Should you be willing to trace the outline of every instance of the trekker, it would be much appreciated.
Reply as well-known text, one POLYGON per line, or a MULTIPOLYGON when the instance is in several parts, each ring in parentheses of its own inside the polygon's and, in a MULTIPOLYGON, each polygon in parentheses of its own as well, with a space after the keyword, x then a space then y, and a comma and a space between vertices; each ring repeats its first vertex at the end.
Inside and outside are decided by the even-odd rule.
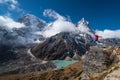
POLYGON ((100 36, 99 36, 95 34, 94 35, 95 42, 96 41, 100 40, 98 39, 102 37, 100 36))

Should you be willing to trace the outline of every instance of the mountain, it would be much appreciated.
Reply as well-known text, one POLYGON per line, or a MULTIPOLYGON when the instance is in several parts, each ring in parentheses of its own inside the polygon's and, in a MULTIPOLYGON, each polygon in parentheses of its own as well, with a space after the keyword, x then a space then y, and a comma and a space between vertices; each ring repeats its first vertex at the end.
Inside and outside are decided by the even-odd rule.
POLYGON ((104 46, 113 46, 120 45, 120 39, 118 38, 107 38, 105 39, 100 39, 99 42, 101 44, 104 46))
POLYGON ((76 24, 78 25, 76 25, 78 30, 83 33, 92 34, 96 33, 91 29, 89 22, 87 21, 83 18, 76 24))
POLYGON ((49 61, 45 61, 37 59, 36 57, 32 55, 29 48, 17 48, 11 49, 11 47, 6 46, 2 46, 0 45, 0 67, 1 65, 0 70, 0 75, 9 74, 14 74, 21 73, 19 74, 34 72, 49 70, 56 68, 56 65, 53 63, 49 61))
POLYGON ((46 25, 45 21, 44 21, 41 19, 35 16, 30 14, 27 14, 18 19, 18 22, 23 23, 27 26, 18 30, 16 30, 17 32, 22 33, 23 33, 28 40, 28 41, 33 42, 33 43, 38 41, 39 42, 44 40, 45 38, 41 35, 36 33, 41 31, 42 31, 42 30, 46 25))
POLYGON ((60 33, 47 39, 44 42, 37 45, 31 49, 31 51, 33 54, 34 55, 39 58, 42 59, 52 60, 61 59, 63 60, 67 58, 68 57, 72 58, 73 59, 81 59, 76 56, 77 55, 81 56, 85 54, 85 53, 88 49, 91 44, 92 44, 88 37, 88 36, 91 37, 88 35, 86 33, 87 37, 85 36, 81 36, 78 34, 71 32, 62 32, 64 33, 60 33))
POLYGON ((96 44, 93 37, 94 33, 94 32, 90 27, 88 22, 83 18, 83 19, 80 20, 82 21, 79 21, 76 28, 76 32, 72 31, 74 32, 64 32, 58 33, 58 34, 47 39, 42 43, 39 44, 32 48, 31 51, 33 54, 34 55, 39 58, 41 59, 50 60, 62 59, 63 60, 80 60, 80 57, 85 54, 85 52, 90 48, 88 47, 92 45, 96 45, 96 44))
POLYGON ((18 19, 18 22, 23 23, 30 28, 34 29, 35 30, 42 30, 46 24, 45 21, 44 21, 37 17, 31 14, 27 14, 18 19))
MULTIPOLYGON (((95 31, 93 30, 92 29, 90 26, 89 22, 87 21, 83 18, 77 23, 77 29, 79 30, 76 30, 83 34, 87 34, 90 35, 94 40, 94 37, 95 31)), ((102 39, 103 38, 99 39, 97 43, 96 44, 96 45, 105 46, 115 46, 119 44, 120 44, 120 39, 118 38, 110 38, 102 39)))
POLYGON ((0 29, 0 44, 6 45, 10 46, 9 45, 12 47, 26 46, 32 44, 38 43, 46 39, 41 35, 35 33, 38 32, 40 32, 44 27, 46 24, 44 21, 38 18, 33 15, 29 14, 27 14, 22 17, 18 19, 19 24, 20 23, 24 23, 25 25, 24 27, 20 28, 7 29, 6 27, 1 26, 0 29))
POLYGON ((50 70, 56 67, 56 65, 54 63, 47 61, 40 60, 33 56, 30 52, 30 48, 38 42, 43 41, 45 38, 41 35, 36 34, 34 33, 43 29, 45 25, 44 21, 43 21, 38 18, 34 16, 29 14, 29 15, 27 14, 17 21, 25 24, 25 26, 21 28, 17 28, 7 29, 6 27, 2 26, 0 28, 0 67, 0 76, 1 74, 16 73, 26 73, 33 72, 37 71, 50 70))
MULTIPOLYGON (((120 39, 115 38, 105 39, 101 39, 97 41, 94 40, 94 35, 95 33, 90 26, 89 22, 87 21, 83 18, 78 22, 75 28, 71 28, 76 30, 73 30, 68 31, 64 30, 57 34, 48 38, 44 38, 43 34, 38 34, 36 33, 40 33, 46 29, 50 28, 52 29, 51 26, 53 26, 53 24, 50 25, 50 27, 45 27, 48 24, 42 20, 35 16, 30 14, 26 14, 17 20, 17 22, 22 23, 26 24, 25 25, 24 27, 20 28, 7 29, 6 27, 2 26, 0 28, 0 75, 12 74, 16 74, 20 73, 21 74, 25 73, 26 74, 30 73, 35 77, 30 79, 32 79, 36 78, 41 80, 50 79, 59 80, 57 79, 64 80, 75 80, 73 79, 79 80, 83 80, 87 75, 87 79, 89 77, 93 80, 91 76, 95 78, 95 80, 97 80, 94 76, 94 74, 98 73, 98 74, 106 71, 105 74, 103 73, 104 77, 110 72, 112 66, 117 65, 115 68, 120 65, 118 65, 118 63, 120 59, 119 53, 119 48, 113 47, 120 44, 120 39), (50 61, 48 60, 80 60, 80 62, 74 64, 69 67, 51 71, 53 69, 55 69, 56 65, 50 61), (33 73, 38 73, 36 72, 41 72, 39 76, 36 77, 33 73), (45 71, 45 72, 42 73, 41 71, 45 71), (45 70, 50 70, 49 72, 45 70)), ((48 30, 48 34, 53 34, 51 32, 57 29, 53 29, 50 33, 48 30)), ((99 77, 100 79, 101 75, 101 73, 97 78, 99 77)), ((67 29, 70 27, 68 26, 69 27, 65 29, 67 29)), ((110 75, 112 75, 111 72, 110 75)))

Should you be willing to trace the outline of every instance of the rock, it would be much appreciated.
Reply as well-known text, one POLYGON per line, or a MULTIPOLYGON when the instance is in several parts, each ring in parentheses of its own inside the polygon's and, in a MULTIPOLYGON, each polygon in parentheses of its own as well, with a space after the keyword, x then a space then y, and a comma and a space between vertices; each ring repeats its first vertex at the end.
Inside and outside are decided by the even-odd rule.
POLYGON ((111 73, 107 74, 105 78, 103 79, 106 80, 120 80, 120 68, 116 69, 114 69, 111 73))
MULTIPOLYGON (((78 34, 67 32, 62 32, 64 33, 60 33, 47 39, 42 43, 38 45, 37 45, 31 49, 31 51, 35 57, 36 56, 38 58, 42 59, 53 60, 60 59, 58 60, 63 60, 68 56, 72 58, 72 57, 76 59, 78 59, 80 58, 76 56, 78 55, 79 56, 80 56, 84 55, 87 50, 89 46, 87 45, 86 46, 85 39, 83 37, 78 34), (75 54, 76 52, 78 54, 76 55, 75 54)), ((86 43, 88 44, 90 43, 86 43)))
POLYGON ((65 58, 65 60, 70 61, 72 60, 72 58, 68 56, 65 58))
POLYGON ((118 38, 107 38, 105 39, 100 39, 99 42, 104 44, 104 46, 108 47, 109 46, 113 46, 120 45, 120 39, 118 38))
POLYGON ((112 62, 109 57, 105 54, 104 54, 102 49, 100 47, 94 46, 95 47, 91 47, 90 49, 85 55, 82 59, 83 63, 83 71, 89 76, 93 73, 97 73, 101 72, 106 69, 108 68, 108 67, 112 62))
POLYGON ((80 60, 81 58, 76 52, 72 58, 72 59, 76 60, 80 60))
POLYGON ((30 49, 26 48, 20 48, 12 49, 8 47, 4 46, 1 48, 0 53, 0 75, 6 74, 10 74, 25 73, 35 72, 49 70, 56 68, 56 65, 53 63, 49 61, 46 61, 40 60, 35 57, 33 59, 33 55, 32 57, 30 52, 29 54, 28 51, 30 49), (5 49, 2 50, 2 48, 3 48, 5 49))

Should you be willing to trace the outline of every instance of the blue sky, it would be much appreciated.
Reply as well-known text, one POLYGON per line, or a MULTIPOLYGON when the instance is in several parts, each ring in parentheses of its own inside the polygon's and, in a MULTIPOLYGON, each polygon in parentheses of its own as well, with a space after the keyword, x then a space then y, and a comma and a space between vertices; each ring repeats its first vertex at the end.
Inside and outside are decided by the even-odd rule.
POLYGON ((43 14, 44 9, 50 9, 54 10, 63 16, 70 16, 71 20, 75 23, 77 23, 80 19, 84 17, 87 21, 89 21, 92 28, 95 29, 103 30, 106 29, 110 29, 115 30, 120 28, 120 1, 118 0, 18 0, 19 5, 18 5, 20 9, 19 12, 13 11, 14 10, 6 11, 5 11, 2 5, 0 5, 0 13, 1 15, 6 12, 10 13, 14 15, 11 16, 16 19, 17 18, 19 17, 18 14, 22 14, 29 13, 35 15, 44 20, 48 20, 48 17, 44 17, 43 14), (20 11, 21 9, 21 13, 20 11))

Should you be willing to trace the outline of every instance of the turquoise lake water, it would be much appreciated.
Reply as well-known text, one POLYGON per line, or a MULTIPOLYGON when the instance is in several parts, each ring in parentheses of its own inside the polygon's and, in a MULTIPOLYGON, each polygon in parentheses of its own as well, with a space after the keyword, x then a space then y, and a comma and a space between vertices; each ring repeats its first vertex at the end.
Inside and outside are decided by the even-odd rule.
POLYGON ((57 65, 57 69, 59 69, 63 67, 65 67, 76 62, 79 62, 74 60, 75 61, 71 61, 61 60, 53 60, 52 62, 56 64, 57 65))

